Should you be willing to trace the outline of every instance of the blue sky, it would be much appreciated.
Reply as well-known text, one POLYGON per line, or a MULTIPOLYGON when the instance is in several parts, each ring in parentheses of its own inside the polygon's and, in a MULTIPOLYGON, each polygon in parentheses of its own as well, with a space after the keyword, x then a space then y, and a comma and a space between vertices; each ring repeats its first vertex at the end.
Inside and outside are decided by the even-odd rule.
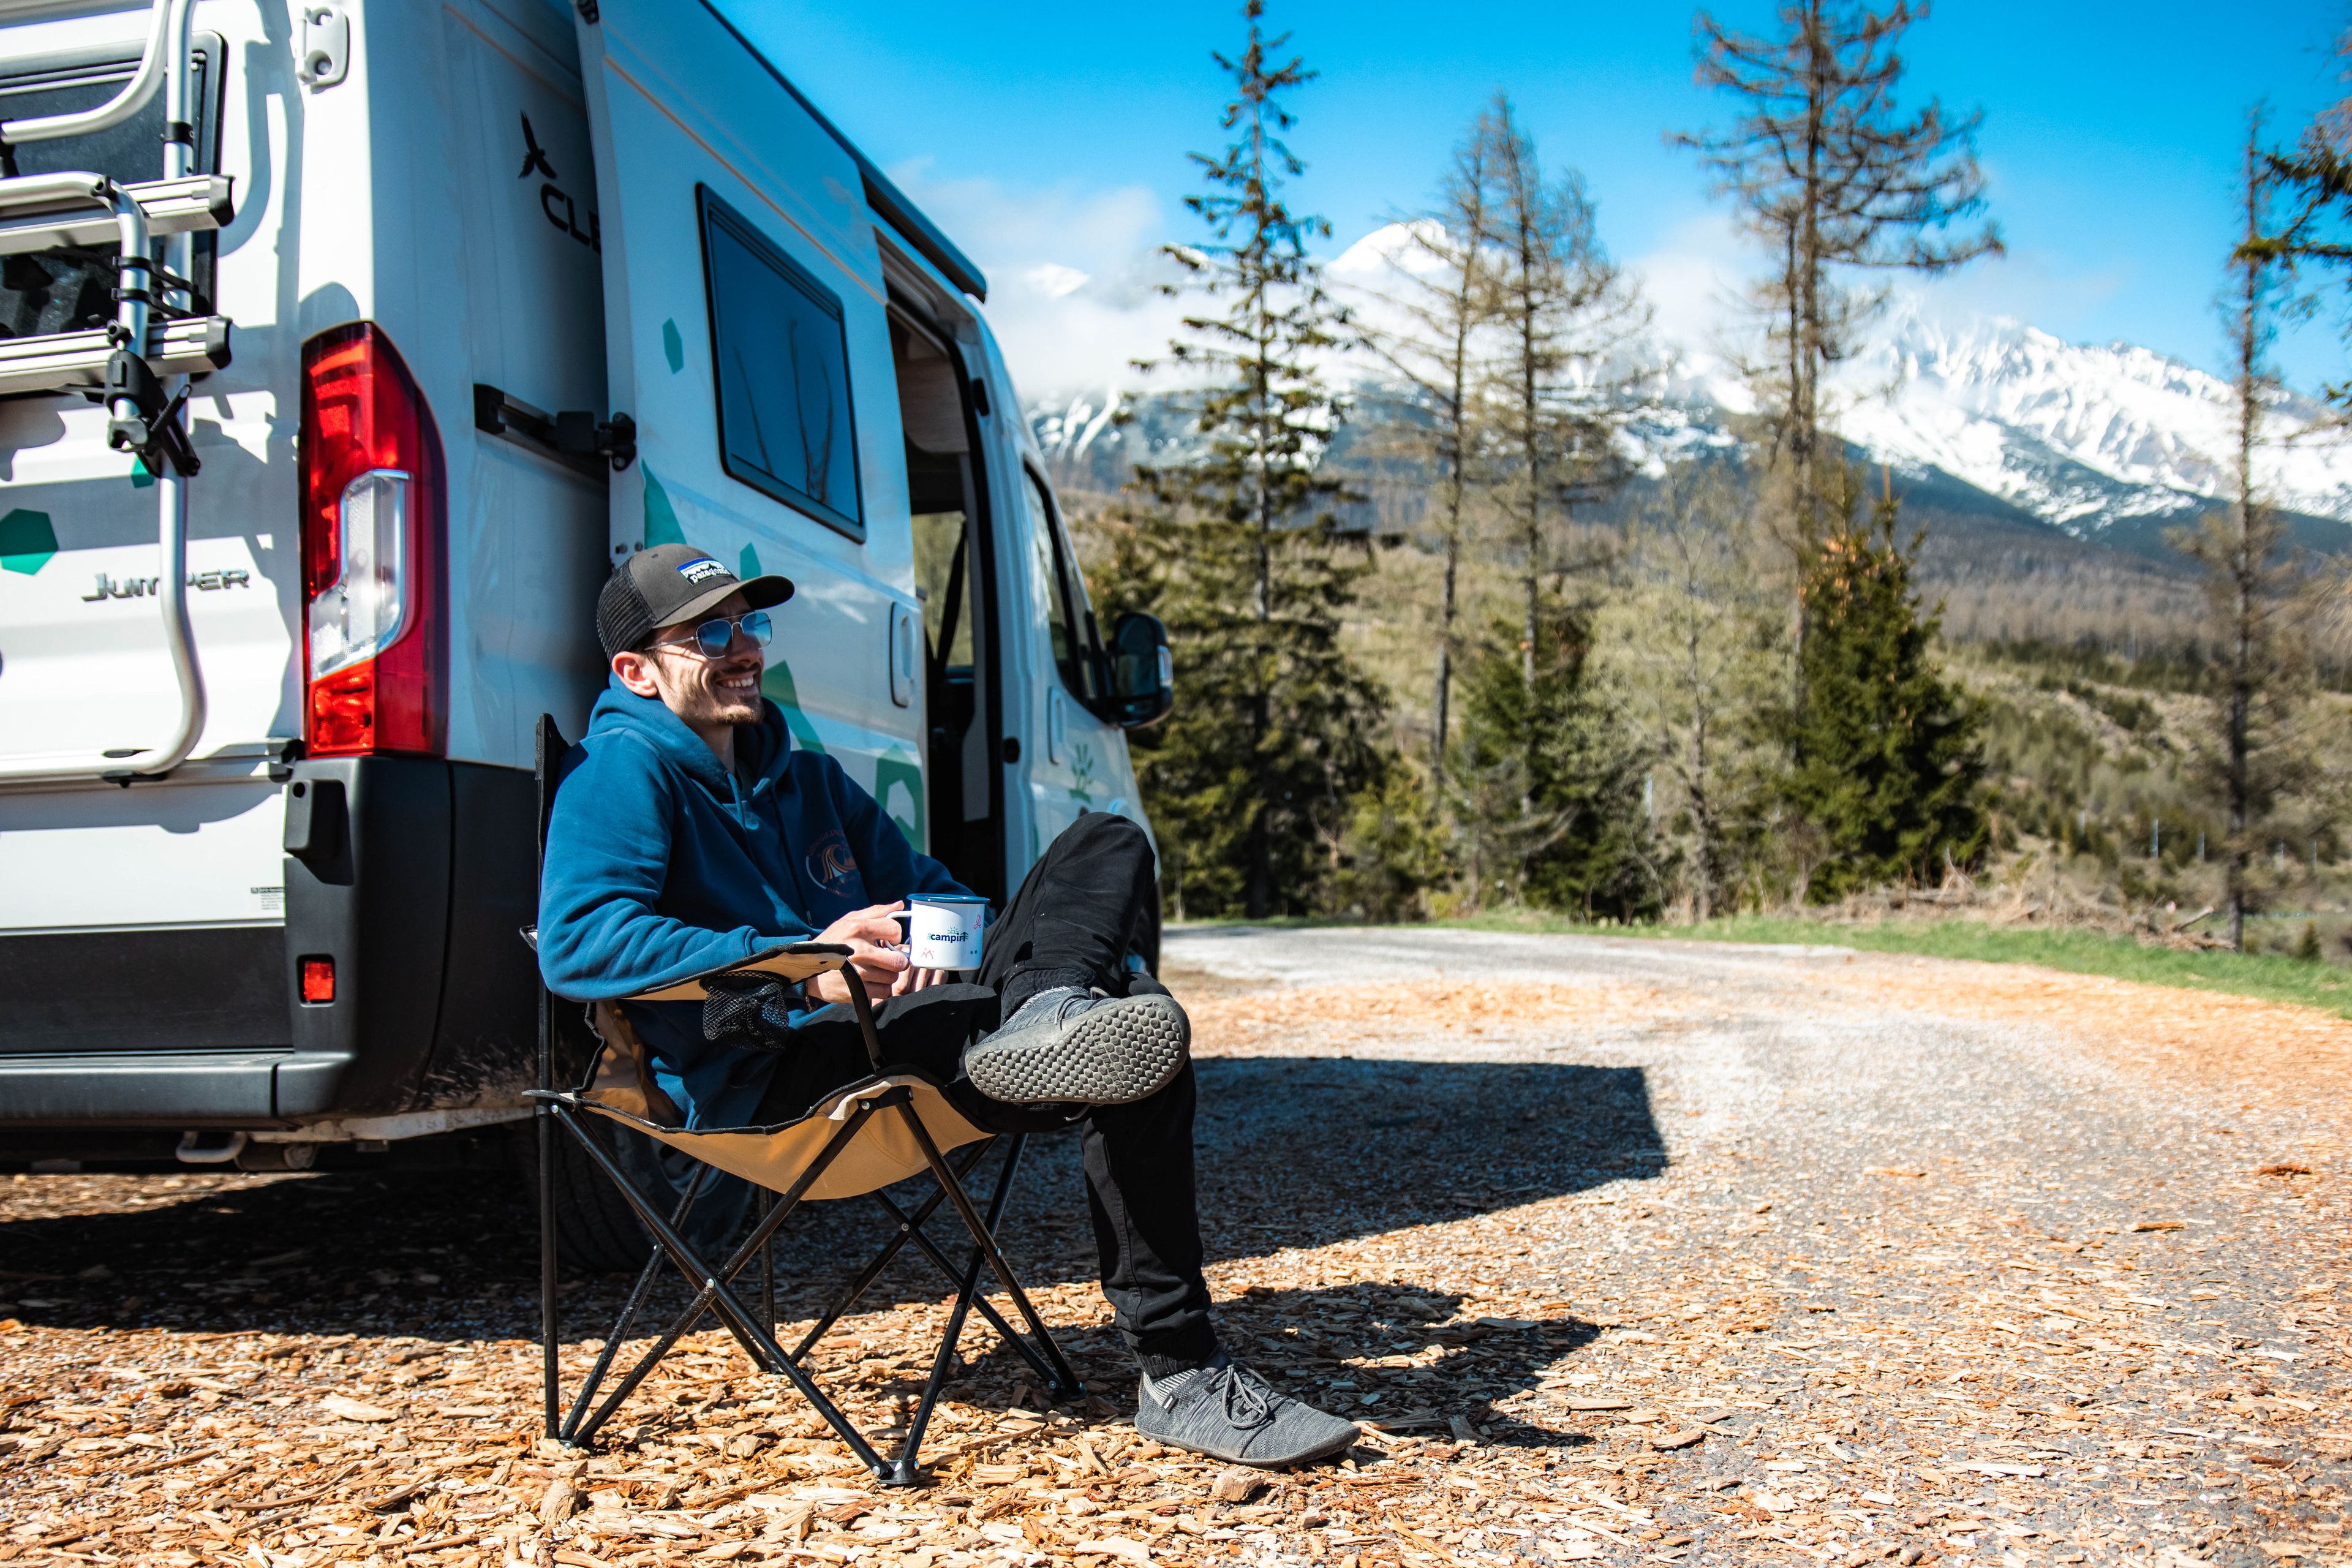
MULTIPOLYGON (((990 271, 992 318, 1016 375, 1032 394, 1109 379, 1167 336, 1170 310, 1142 288, 1155 246, 1193 233, 1181 199, 1193 186, 1186 153, 1213 150, 1223 85, 1209 51, 1239 46, 1239 5, 1185 3, 1128 6, 1040 0, 1016 7, 883 0, 819 8, 798 0, 720 0, 782 68, 990 271)), ((1911 35, 1909 97, 1986 110, 1979 148, 2011 253, 1933 289, 1942 308, 2012 314, 2073 341, 2127 340, 2218 370, 2224 355, 2212 304, 2232 228, 2232 189, 2247 108, 2265 98, 2283 133, 2344 92, 2328 44, 2352 19, 2352 5, 2311 0, 2218 5, 1945 0, 1911 35)), ((1295 96, 1295 148, 1311 165, 1293 195, 1333 224, 1332 252, 1426 200, 1452 144, 1497 87, 1512 94, 1548 164, 1584 171, 1611 249, 1643 274, 1664 330, 1693 342, 1716 321, 1749 256, 1690 155, 1665 145, 1665 131, 1702 128, 1727 111, 1692 81, 1691 8, 1634 0, 1484 0, 1449 35, 1446 6, 1381 0, 1270 0, 1271 17, 1322 77, 1295 96)), ((2281 365, 2300 386, 2344 377, 2347 355, 2331 326, 2305 328, 2282 342, 2281 365)), ((1738 26, 1769 26, 1770 5, 1738 0, 1717 13, 1738 26)))

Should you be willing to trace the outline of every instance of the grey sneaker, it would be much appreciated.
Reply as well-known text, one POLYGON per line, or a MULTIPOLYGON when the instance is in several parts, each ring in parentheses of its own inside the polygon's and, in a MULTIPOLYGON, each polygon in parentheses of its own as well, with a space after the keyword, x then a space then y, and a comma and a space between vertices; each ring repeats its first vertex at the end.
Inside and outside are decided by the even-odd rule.
POLYGON ((1061 986, 1032 996, 1003 1026, 969 1047, 964 1058, 965 1072, 974 1087, 992 1100, 1017 1104, 1056 1103, 1114 1105, 1142 1100, 1164 1088, 1183 1068, 1189 1047, 1189 1018, 1172 997, 1155 994, 1112 999, 1103 991, 1061 986))
POLYGON ((1162 1380, 1143 1376, 1135 1426, 1138 1432, 1157 1441, 1230 1462, 1267 1468, 1307 1463, 1338 1455, 1361 1436, 1357 1425, 1277 1392, 1259 1376, 1221 1356, 1213 1365, 1162 1380))

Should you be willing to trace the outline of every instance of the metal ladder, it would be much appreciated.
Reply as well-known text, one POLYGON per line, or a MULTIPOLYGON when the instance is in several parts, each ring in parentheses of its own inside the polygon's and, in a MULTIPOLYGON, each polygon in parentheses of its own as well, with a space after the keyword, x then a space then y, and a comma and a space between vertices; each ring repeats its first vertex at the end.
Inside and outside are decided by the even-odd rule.
POLYGON ((121 184, 100 174, 70 171, 0 179, 0 255, 117 244, 116 320, 104 329, 0 340, 0 394, 81 390, 107 405, 109 447, 137 455, 159 490, 159 604, 180 698, 179 721, 168 739, 152 747, 103 753, 0 756, 0 784, 103 781, 121 784, 164 775, 188 758, 205 727, 207 701, 186 607, 187 482, 199 469, 184 422, 189 376, 229 363, 231 322, 223 316, 195 313, 192 236, 226 225, 234 215, 229 179, 194 174, 192 0, 154 0, 150 33, 137 72, 114 99, 91 110, 0 123, 0 147, 96 133, 129 120, 162 88, 165 100, 162 179, 121 184))

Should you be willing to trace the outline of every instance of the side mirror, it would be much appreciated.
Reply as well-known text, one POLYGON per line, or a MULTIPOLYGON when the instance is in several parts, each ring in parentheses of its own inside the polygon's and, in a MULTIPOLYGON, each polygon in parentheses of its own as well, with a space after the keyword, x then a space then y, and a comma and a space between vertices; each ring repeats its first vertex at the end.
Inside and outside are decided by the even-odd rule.
POLYGON ((1113 628, 1108 652, 1109 689, 1105 718, 1124 728, 1140 728, 1162 721, 1173 707, 1173 663, 1165 626, 1157 616, 1142 613, 1122 615, 1113 628))

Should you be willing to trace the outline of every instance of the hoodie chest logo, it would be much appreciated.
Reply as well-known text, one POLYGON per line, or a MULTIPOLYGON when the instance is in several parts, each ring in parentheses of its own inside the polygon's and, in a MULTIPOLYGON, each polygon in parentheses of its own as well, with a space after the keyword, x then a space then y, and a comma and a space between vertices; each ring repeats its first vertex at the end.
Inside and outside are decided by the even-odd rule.
POLYGON ((842 830, 835 829, 818 841, 806 856, 804 864, 807 874, 814 883, 830 892, 841 892, 859 873, 859 867, 842 830))

